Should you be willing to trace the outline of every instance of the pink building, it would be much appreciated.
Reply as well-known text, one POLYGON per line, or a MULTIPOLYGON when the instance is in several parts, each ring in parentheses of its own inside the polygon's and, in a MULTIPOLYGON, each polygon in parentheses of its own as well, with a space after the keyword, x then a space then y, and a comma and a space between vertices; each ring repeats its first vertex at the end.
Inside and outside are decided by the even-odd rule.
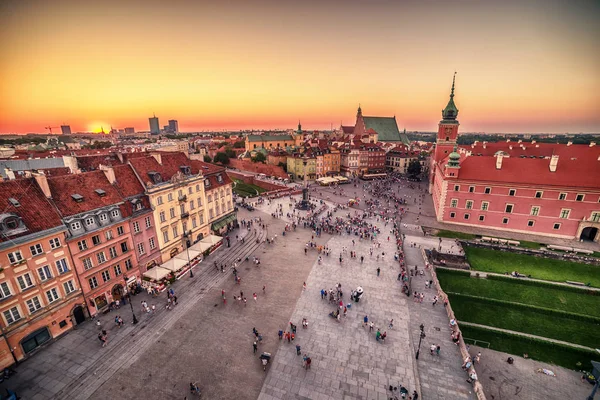
POLYGON ((458 127, 457 115, 458 111, 454 103, 454 81, 450 99, 442 114, 443 118, 439 125, 435 152, 431 165, 429 190, 432 195, 437 221, 461 225, 570 239, 600 242, 600 148, 593 143, 589 145, 556 144, 528 142, 475 143, 468 146, 457 147, 458 127))

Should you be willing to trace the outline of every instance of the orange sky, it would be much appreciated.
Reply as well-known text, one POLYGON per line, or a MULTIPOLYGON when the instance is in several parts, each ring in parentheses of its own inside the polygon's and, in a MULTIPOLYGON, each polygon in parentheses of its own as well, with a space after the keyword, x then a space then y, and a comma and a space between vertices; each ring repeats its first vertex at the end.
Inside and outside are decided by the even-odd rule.
POLYGON ((354 123, 357 105, 361 102, 364 115, 396 115, 400 129, 434 131, 448 97, 453 70, 458 70, 456 97, 462 131, 513 132, 600 132, 600 49, 597 42, 600 37, 600 4, 596 1, 469 1, 411 2, 375 0, 232 1, 154 1, 4 0, 0 4, 0 132, 45 132, 44 127, 69 123, 74 131, 130 126, 148 131, 148 119, 154 111, 164 126, 168 119, 178 119, 180 130, 263 128, 294 128, 300 118, 304 129, 318 129, 354 123))

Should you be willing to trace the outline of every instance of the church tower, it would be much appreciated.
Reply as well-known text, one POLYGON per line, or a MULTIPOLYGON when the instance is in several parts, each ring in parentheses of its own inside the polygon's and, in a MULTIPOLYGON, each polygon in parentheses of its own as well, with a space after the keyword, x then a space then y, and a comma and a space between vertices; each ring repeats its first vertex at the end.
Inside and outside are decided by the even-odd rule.
POLYGON ((447 106, 442 111, 442 119, 439 124, 436 142, 436 147, 433 161, 438 162, 444 159, 448 154, 452 152, 457 143, 459 122, 457 120, 458 110, 453 100, 454 96, 456 71, 454 74, 450 97, 447 106))

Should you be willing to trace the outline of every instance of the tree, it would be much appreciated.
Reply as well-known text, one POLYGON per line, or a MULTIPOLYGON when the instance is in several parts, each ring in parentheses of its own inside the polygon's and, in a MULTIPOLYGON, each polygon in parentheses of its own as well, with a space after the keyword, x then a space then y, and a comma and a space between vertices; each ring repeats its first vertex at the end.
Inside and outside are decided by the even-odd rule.
POLYGON ((242 139, 242 141, 238 141, 233 144, 233 148, 245 148, 245 143, 242 139))
POLYGON ((204 162, 211 163, 212 161, 211 157, 208 155, 204 155, 203 158, 204 162))
POLYGON ((220 163, 224 165, 229 164, 229 158, 226 153, 222 152, 218 152, 215 156, 214 158, 214 162, 216 163, 220 163))
POLYGON ((266 161, 266 157, 263 153, 257 152, 255 156, 252 159, 253 162, 260 162, 264 163, 266 161))
POLYGON ((230 147, 226 147, 225 152, 229 158, 236 158, 237 156, 235 152, 230 147))
POLYGON ((411 159, 408 166, 407 171, 409 176, 414 178, 415 177, 419 176, 421 173, 422 168, 420 163, 418 159, 411 159))
POLYGON ((287 173, 287 164, 283 162, 279 162, 278 165, 280 167, 287 173))

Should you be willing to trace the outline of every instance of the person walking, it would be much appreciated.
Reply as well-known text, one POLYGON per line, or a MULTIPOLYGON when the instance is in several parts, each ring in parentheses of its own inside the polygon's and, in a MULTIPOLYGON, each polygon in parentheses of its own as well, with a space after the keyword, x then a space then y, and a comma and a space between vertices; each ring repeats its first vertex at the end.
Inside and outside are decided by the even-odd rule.
POLYGON ((296 347, 297 356, 300 356, 301 354, 301 346, 299 345, 294 346, 296 347))
POLYGON ((257 294, 255 293, 253 293, 253 299, 256 303, 257 299, 257 294))
POLYGON ((363 327, 368 325, 368 317, 366 314, 363 319, 363 327))
POLYGON ((253 353, 255 354, 257 351, 257 343, 255 340, 253 343, 253 353))
POLYGON ((435 306, 438 301, 438 299, 439 299, 437 295, 435 297, 434 295, 432 306, 435 306))
POLYGON ((378 267, 376 271, 377 271, 377 275, 379 278, 380 274, 380 268, 378 267))
POLYGON ((395 320, 391 319, 388 326, 390 328, 388 329, 393 329, 393 321, 395 320))
POLYGON ((369 331, 372 332, 374 328, 374 323, 371 321, 369 324, 369 331))

